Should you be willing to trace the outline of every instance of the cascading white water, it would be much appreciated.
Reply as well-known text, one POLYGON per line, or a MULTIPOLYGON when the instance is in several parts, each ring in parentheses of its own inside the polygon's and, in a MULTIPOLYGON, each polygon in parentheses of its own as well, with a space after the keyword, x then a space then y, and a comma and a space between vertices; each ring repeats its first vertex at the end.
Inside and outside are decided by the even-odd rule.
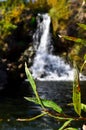
POLYGON ((31 68, 32 74, 34 78, 44 80, 44 79, 47 80, 73 80, 73 70, 70 66, 70 65, 65 63, 65 61, 61 57, 53 55, 52 52, 51 38, 50 33, 50 26, 51 20, 49 15, 47 14, 42 14, 44 15, 39 15, 38 18, 38 26, 36 31, 33 37, 35 52, 36 50, 36 55, 33 62, 33 66, 31 68), (42 20, 39 18, 42 17, 42 20))

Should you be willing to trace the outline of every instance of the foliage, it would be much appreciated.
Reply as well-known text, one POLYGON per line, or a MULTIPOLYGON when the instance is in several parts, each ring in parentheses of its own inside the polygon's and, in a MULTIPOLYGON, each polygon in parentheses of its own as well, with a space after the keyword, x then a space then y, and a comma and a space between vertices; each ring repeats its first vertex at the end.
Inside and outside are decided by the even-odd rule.
MULTIPOLYGON (((83 70, 86 63, 86 50, 85 52, 86 46, 86 40, 84 36, 84 39, 81 33, 81 37, 82 38, 78 37, 79 38, 71 36, 59 35, 59 37, 64 39, 68 41, 72 41, 69 43, 72 44, 73 47, 72 48, 70 52, 69 57, 71 61, 75 61, 81 72, 83 71, 81 70, 83 70)), ((77 23, 77 24, 80 28, 81 29, 85 31, 86 29, 86 25, 81 23, 77 23)))
POLYGON ((30 1, 28 4, 28 8, 29 6, 30 8, 36 10, 34 9, 38 9, 40 12, 42 8, 43 10, 43 12, 47 11, 51 17, 52 21, 53 30, 54 34, 56 32, 58 28, 58 24, 59 20, 63 19, 64 20, 68 20, 69 17, 71 13, 71 10, 69 8, 70 5, 68 1, 66 0, 46 0, 48 1, 44 0, 35 0, 34 2, 31 0, 30 1))
POLYGON ((0 18, 1 16, 0 23, 0 35, 3 40, 6 36, 10 35, 13 30, 17 28, 17 24, 20 20, 20 16, 24 8, 24 5, 22 1, 20 0, 19 1, 15 0, 16 1, 6 0, 8 1, 4 2, 0 8, 1 13, 0 14, 1 15, 0 18))
POLYGON ((79 77, 79 73, 78 69, 76 65, 76 62, 74 66, 75 66, 74 78, 73 87, 73 102, 74 108, 76 112, 80 117, 81 114, 81 93, 80 88, 79 77))
POLYGON ((32 77, 27 67, 27 64, 25 62, 25 71, 28 79, 30 83, 35 94, 39 104, 43 107, 44 107, 42 102, 38 94, 35 82, 32 77))
MULTIPOLYGON (((80 45, 80 44, 86 46, 86 39, 79 38, 70 36, 66 36, 62 35, 64 36, 59 36, 62 37, 67 40, 72 41, 80 45)), ((78 23, 76 24, 84 30, 86 30, 86 25, 81 23, 78 23)))
POLYGON ((61 19, 67 20, 69 18, 71 11, 70 9, 69 11, 69 2, 65 0, 48 0, 48 4, 51 8, 50 7, 49 13, 52 19, 53 30, 55 33, 58 27, 58 21, 61 19))
MULTIPOLYGON (((65 122, 61 128, 58 130, 65 130, 63 129, 69 125, 69 123, 74 119, 69 119, 69 120, 65 122)), ((72 127, 72 129, 73 129, 73 128, 72 127)))
POLYGON ((72 41, 73 41, 78 44, 80 45, 81 44, 85 46, 86 46, 86 40, 84 39, 74 37, 70 36, 61 36, 67 40, 72 41))
POLYGON ((82 72, 84 67, 86 64, 86 55, 85 53, 83 60, 84 58, 84 63, 82 64, 80 72, 82 72))
MULTIPOLYGON (((59 107, 61 106, 59 106, 54 102, 49 100, 43 99, 41 99, 41 101, 44 107, 49 108, 50 108, 55 111, 59 113, 63 113, 62 109, 59 107)), ((40 105, 42 104, 36 99, 38 98, 25 97, 26 100, 33 102, 40 105)))
MULTIPOLYGON (((27 78, 30 83, 36 97, 25 97, 26 100, 33 102, 39 105, 41 105, 42 108, 41 115, 39 115, 35 117, 33 117, 27 120, 28 121, 34 120, 42 116, 47 115, 51 117, 56 119, 57 120, 63 120, 64 122, 64 123, 59 130, 70 130, 74 129, 72 130, 77 130, 76 128, 68 127, 69 124, 73 121, 77 119, 77 117, 71 117, 65 114, 64 113, 61 107, 54 102, 49 100, 43 99, 40 98, 38 94, 35 82, 28 68, 26 62, 25 65, 25 70, 27 78), (47 109, 50 108, 55 112, 53 113, 51 113, 50 110, 47 109)), ((74 80, 73 83, 73 103, 72 103, 74 107, 75 112, 80 116, 81 116, 81 110, 85 111, 86 113, 86 105, 82 103, 81 102, 81 93, 79 83, 79 72, 75 64, 74 80)), ((21 121, 23 121, 23 119, 18 119, 21 121)), ((80 119, 84 119, 82 118, 78 118, 78 120, 80 119)))
POLYGON ((34 3, 33 0, 30 0, 27 5, 28 5, 28 7, 32 10, 37 10, 41 11, 42 8, 45 12, 45 8, 49 7, 47 5, 47 1, 45 0, 34 0, 34 3))
MULTIPOLYGON (((81 102, 81 90, 80 86, 79 73, 83 73, 82 72, 86 63, 86 52, 83 52, 84 56, 83 58, 83 62, 80 68, 80 71, 77 66, 78 66, 78 64, 76 60, 73 61, 74 64, 73 64, 75 71, 73 86, 73 103, 74 109, 79 116, 81 116, 81 110, 86 111, 86 105, 82 103, 81 102)), ((68 36, 59 36, 62 37, 67 40, 72 41, 77 45, 77 44, 82 45, 85 47, 86 45, 86 40, 81 38, 79 38, 68 36)), ((78 27, 79 25, 82 29, 86 30, 86 25, 84 24, 78 23, 78 27)), ((74 54, 74 57, 79 57, 77 52, 75 56, 74 54)))
POLYGON ((81 108, 85 113, 86 111, 86 104, 81 103, 81 108))

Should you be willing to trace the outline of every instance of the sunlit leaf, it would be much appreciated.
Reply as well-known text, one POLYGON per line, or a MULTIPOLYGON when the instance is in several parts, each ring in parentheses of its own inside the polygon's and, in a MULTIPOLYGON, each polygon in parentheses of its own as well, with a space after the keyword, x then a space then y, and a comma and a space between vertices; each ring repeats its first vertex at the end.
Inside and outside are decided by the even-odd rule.
POLYGON ((79 130, 76 128, 68 127, 70 128, 63 129, 66 130, 79 130))
POLYGON ((86 24, 78 23, 78 24, 82 29, 86 30, 86 24))
POLYGON ((75 112, 79 115, 81 115, 81 94, 79 80, 79 73, 77 68, 75 68, 74 76, 73 89, 73 103, 75 112))
POLYGON ((55 33, 58 27, 58 24, 57 19, 53 18, 55 19, 52 19, 53 30, 55 33))
POLYGON ((67 40, 73 41, 77 43, 82 43, 83 41, 83 39, 70 36, 61 36, 67 40))
MULTIPOLYGON (((81 111, 82 109, 85 113, 86 111, 86 104, 81 103, 81 111)), ((73 106, 73 103, 69 103, 68 106, 73 106)))
POLYGON ((81 73, 86 63, 86 53, 84 56, 84 62, 81 67, 80 69, 81 73))
MULTIPOLYGON (((51 108, 55 111, 59 113, 62 113, 63 112, 60 106, 59 106, 54 102, 49 100, 41 99, 42 103, 45 107, 51 108)), ((36 98, 26 97, 24 98, 27 100, 33 102, 40 105, 40 104, 36 98)))
POLYGON ((28 81, 29 81, 34 92, 35 94, 36 92, 36 86, 35 81, 34 81, 32 76, 28 68, 26 62, 25 65, 25 70, 28 81))
POLYGON ((65 127, 67 127, 70 123, 70 122, 74 120, 72 118, 68 120, 62 125, 62 127, 58 129, 60 130, 66 130, 65 127))
POLYGON ((57 2, 57 0, 47 0, 48 5, 51 6, 56 6, 57 2))
POLYGON ((84 60, 86 61, 86 53, 84 56, 84 60))
POLYGON ((60 38, 63 38, 67 40, 72 41, 78 44, 82 44, 82 45, 86 46, 86 40, 84 39, 74 37, 70 36, 60 35, 59 34, 60 38))
POLYGON ((81 108, 85 113, 86 111, 86 104, 81 103, 81 108))
POLYGON ((28 81, 29 81, 34 92, 38 101, 43 108, 43 105, 41 101, 37 91, 35 82, 28 68, 26 62, 25 64, 25 70, 28 81))

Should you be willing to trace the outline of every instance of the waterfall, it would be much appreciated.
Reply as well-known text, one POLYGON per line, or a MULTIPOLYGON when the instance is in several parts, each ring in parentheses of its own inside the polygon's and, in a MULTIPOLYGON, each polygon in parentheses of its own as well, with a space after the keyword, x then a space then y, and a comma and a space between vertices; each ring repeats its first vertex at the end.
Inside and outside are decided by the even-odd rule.
POLYGON ((34 58, 32 67, 30 68, 32 73, 32 76, 36 79, 45 80, 43 79, 50 80, 73 80, 73 70, 70 66, 69 64, 65 63, 64 59, 58 56, 53 55, 52 52, 53 48, 51 42, 52 44, 51 40, 50 27, 51 20, 49 15, 48 14, 44 14, 42 15, 38 14, 37 20, 38 24, 37 29, 34 35, 33 34, 33 39, 34 49, 36 52, 35 58, 34 58))

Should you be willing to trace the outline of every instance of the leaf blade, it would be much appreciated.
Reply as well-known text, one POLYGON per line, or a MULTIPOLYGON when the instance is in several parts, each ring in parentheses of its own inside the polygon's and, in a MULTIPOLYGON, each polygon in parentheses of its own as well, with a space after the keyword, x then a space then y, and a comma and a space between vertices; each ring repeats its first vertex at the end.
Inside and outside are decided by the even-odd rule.
POLYGON ((35 82, 28 68, 26 62, 25 65, 25 70, 28 81, 29 81, 34 92, 38 101, 42 107, 43 109, 44 107, 39 96, 37 91, 35 82))
MULTIPOLYGON (((45 107, 51 108, 55 111, 59 113, 63 113, 63 111, 60 106, 59 106, 54 102, 49 100, 43 99, 41 99, 42 103, 45 107)), ((40 105, 40 104, 36 98, 27 97, 23 97, 27 100, 33 102, 40 105)))
POLYGON ((67 127, 70 123, 70 122, 74 120, 72 118, 68 120, 62 125, 62 127, 58 129, 60 130, 64 130, 66 126, 67 127))
POLYGON ((86 111, 86 104, 81 103, 81 108, 85 113, 86 111))
POLYGON ((86 30, 86 25, 81 23, 78 23, 78 24, 82 29, 86 30))
POLYGON ((73 104, 75 112, 80 116, 81 114, 81 93, 79 81, 79 73, 77 68, 75 68, 74 76, 73 89, 73 104))

